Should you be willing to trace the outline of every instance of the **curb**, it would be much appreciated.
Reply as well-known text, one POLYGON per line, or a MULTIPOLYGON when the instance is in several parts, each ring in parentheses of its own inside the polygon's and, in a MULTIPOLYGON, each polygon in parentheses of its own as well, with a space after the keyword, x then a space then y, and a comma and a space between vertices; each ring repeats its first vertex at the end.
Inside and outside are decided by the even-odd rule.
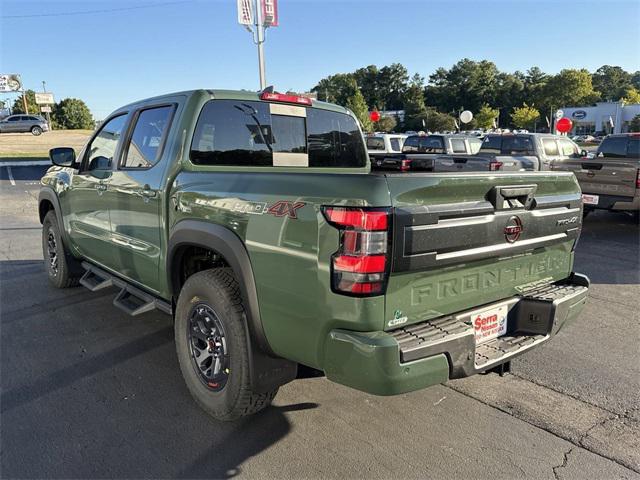
POLYGON ((0 160, 0 167, 5 167, 3 166, 9 167, 32 166, 50 166, 53 164, 49 160, 33 161, 8 161, 4 162, 0 160))

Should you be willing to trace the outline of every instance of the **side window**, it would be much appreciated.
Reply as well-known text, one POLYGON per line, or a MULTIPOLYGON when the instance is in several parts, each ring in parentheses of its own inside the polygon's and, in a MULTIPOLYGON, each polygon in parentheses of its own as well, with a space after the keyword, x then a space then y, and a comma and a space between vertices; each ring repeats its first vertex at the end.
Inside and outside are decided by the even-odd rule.
POLYGON ((13 116, 8 119, 8 121, 13 122, 20 121, 20 117, 18 116, 13 116))
POLYGON ((551 138, 543 138, 542 143, 545 155, 548 156, 557 156, 558 154, 558 147, 555 139, 551 138))
POLYGON ((467 152, 465 142, 463 139, 450 139, 452 151, 454 153, 465 153, 467 152))
POLYGON ((87 149, 87 153, 85 159, 84 169, 88 170, 103 169, 108 168, 111 164, 126 121, 127 115, 123 114, 113 118, 103 125, 100 131, 93 139, 87 149))
POLYGON ((400 138, 391 138, 390 141, 390 146, 392 151, 396 152, 400 152, 402 148, 402 143, 400 138))
POLYGON ((368 137, 366 140, 367 149, 370 150, 384 150, 385 148, 384 143, 384 139, 380 137, 368 137))
POLYGON ((579 154, 579 148, 572 142, 566 139, 560 139, 558 140, 560 147, 560 153, 565 156, 574 156, 579 154))
POLYGON ((602 156, 606 157, 619 158, 625 158, 627 153, 627 137, 609 137, 604 139, 598 150, 598 157, 602 156))
POLYGON ((205 104, 199 117, 192 141, 190 155, 191 160, 194 164, 205 165, 234 166, 272 166, 271 142, 271 129, 268 103, 233 100, 214 100, 205 104))
POLYGON ((172 106, 162 106, 164 107, 151 108, 142 110, 137 117, 135 125, 130 141, 126 147, 124 159, 121 165, 124 168, 150 168, 159 160, 170 123, 174 107, 172 106))
POLYGON ((350 115, 313 108, 308 108, 307 113, 309 167, 326 167, 351 168, 365 166, 369 160, 361 132, 355 120, 350 115))
POLYGON ((502 146, 502 137, 497 135, 491 135, 485 137, 480 150, 484 153, 500 154, 502 146))
POLYGON ((638 137, 632 137, 634 138, 630 138, 628 143, 627 158, 629 158, 640 159, 640 138, 638 137))

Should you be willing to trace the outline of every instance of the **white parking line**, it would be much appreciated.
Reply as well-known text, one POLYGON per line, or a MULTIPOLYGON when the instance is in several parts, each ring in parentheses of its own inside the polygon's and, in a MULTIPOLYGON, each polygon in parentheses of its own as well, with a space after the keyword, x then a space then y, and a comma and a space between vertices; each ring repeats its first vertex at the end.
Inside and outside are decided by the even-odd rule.
POLYGON ((10 166, 7 166, 8 175, 11 185, 14 186, 16 185, 14 178, 12 174, 12 171, 10 166))

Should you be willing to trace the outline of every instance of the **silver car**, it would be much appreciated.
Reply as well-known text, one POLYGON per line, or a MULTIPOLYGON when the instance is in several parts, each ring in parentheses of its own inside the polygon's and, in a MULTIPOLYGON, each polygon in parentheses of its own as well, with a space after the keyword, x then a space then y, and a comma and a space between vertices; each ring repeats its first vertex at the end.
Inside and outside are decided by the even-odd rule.
POLYGON ((37 136, 49 130, 48 124, 43 117, 36 115, 12 115, 0 121, 0 133, 18 133, 31 132, 32 134, 37 136))

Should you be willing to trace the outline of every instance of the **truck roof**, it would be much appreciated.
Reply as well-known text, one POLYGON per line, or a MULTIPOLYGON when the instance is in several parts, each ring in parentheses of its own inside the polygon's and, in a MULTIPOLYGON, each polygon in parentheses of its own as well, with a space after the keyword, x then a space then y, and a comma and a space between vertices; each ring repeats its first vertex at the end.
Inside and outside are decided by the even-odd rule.
MULTIPOLYGON (((196 89, 190 90, 174 92, 139 100, 123 106, 117 110, 119 110, 148 103, 156 103, 163 100, 168 100, 173 97, 180 96, 191 97, 195 95, 208 96, 212 99, 243 100, 248 101, 264 101, 260 99, 261 91, 236 90, 216 89, 196 89)), ((346 108, 335 104, 312 99, 312 108, 318 108, 352 115, 350 111, 346 108)))

